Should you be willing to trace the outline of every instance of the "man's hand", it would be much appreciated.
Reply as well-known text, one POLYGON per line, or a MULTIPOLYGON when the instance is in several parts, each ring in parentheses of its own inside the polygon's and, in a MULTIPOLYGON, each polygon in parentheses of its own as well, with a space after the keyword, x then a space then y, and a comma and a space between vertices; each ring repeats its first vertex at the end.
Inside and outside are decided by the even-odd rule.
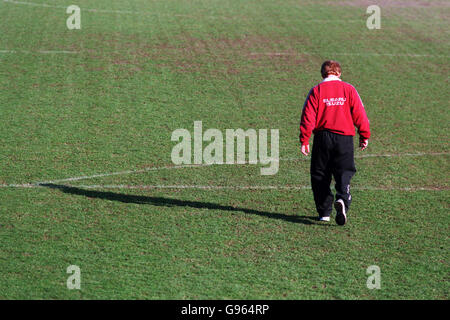
POLYGON ((309 144, 305 144, 307 145, 302 145, 301 147, 301 151, 303 155, 308 156, 309 152, 310 152, 309 148, 309 144))
POLYGON ((362 151, 366 149, 368 145, 369 141, 369 139, 360 138, 360 141, 359 146, 361 150, 362 151))

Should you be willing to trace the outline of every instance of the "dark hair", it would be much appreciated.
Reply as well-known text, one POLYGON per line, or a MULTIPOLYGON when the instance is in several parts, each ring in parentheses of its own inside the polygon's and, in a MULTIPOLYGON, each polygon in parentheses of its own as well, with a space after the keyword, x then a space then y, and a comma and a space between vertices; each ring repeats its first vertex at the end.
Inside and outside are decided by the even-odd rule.
POLYGON ((330 74, 338 76, 341 72, 341 67, 339 63, 339 62, 332 60, 328 60, 324 62, 321 67, 321 73, 323 78, 325 78, 330 74))

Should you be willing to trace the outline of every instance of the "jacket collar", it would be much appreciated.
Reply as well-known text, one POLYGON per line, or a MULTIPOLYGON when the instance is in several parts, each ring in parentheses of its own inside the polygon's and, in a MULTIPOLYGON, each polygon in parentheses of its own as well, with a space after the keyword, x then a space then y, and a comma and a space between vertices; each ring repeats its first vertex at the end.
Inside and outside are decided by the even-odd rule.
POLYGON ((340 78, 334 75, 330 75, 326 78, 322 80, 324 81, 321 82, 334 81, 332 80, 343 81, 340 78))

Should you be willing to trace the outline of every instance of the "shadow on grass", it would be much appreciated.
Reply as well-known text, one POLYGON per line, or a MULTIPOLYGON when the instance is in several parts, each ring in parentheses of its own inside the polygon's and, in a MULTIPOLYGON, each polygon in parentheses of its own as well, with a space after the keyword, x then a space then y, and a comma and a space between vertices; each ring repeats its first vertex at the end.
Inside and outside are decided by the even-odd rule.
POLYGON ((156 206, 160 206, 171 207, 175 206, 182 207, 188 207, 200 209, 212 209, 235 212, 242 212, 270 218, 282 220, 295 223, 299 223, 309 225, 314 224, 328 226, 327 224, 319 223, 315 217, 303 216, 296 216, 257 210, 253 209, 228 206, 207 202, 194 201, 160 197, 142 196, 124 194, 120 193, 89 190, 79 188, 71 186, 52 184, 40 184, 40 186, 54 189, 58 189, 65 193, 79 195, 91 198, 95 198, 122 202, 126 203, 145 204, 156 206))

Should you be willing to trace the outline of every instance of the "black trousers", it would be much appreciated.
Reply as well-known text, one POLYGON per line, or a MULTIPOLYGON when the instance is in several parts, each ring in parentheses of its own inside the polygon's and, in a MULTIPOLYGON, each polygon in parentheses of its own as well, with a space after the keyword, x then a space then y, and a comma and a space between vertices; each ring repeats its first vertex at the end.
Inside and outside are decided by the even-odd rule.
POLYGON ((311 174, 311 180, 314 199, 317 211, 321 217, 326 217, 330 216, 333 206, 333 194, 330 188, 331 181, 333 175, 335 182, 336 196, 336 200, 343 199, 347 211, 351 205, 350 183, 351 179, 356 172, 354 160, 354 148, 352 136, 346 136, 326 131, 320 131, 314 134, 310 172, 311 174))

